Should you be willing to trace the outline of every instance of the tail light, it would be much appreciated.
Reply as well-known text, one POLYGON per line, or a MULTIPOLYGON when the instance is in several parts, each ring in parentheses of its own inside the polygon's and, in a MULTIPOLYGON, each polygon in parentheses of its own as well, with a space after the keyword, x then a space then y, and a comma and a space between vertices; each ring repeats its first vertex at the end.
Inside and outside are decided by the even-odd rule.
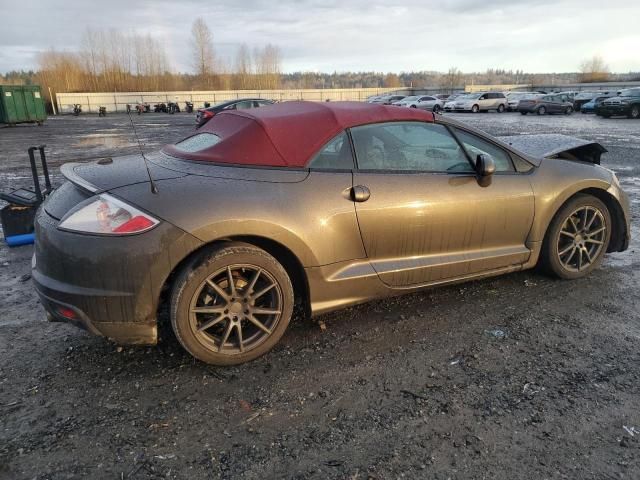
POLYGON ((125 235, 141 233, 149 230, 155 227, 160 221, 151 216, 107 194, 101 194, 73 211, 63 218, 58 227, 58 229, 78 232, 105 235, 125 235))
POLYGON ((215 115, 214 112, 206 110, 202 110, 204 111, 201 111, 201 115, 203 118, 207 118, 207 119, 211 118, 215 115))

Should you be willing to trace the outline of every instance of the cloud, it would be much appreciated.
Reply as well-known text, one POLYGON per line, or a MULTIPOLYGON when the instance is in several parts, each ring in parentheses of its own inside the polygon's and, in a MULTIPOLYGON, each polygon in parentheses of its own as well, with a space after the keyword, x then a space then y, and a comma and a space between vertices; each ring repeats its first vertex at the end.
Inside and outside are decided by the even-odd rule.
POLYGON ((118 29, 150 34, 160 39, 167 49, 174 71, 188 71, 190 67, 190 25, 195 17, 204 17, 213 33, 219 57, 231 63, 237 47, 244 42, 251 47, 272 43, 281 47, 286 71, 305 70, 333 71, 356 70, 395 71, 424 70, 444 70, 453 65, 465 71, 480 71, 489 67, 523 69, 530 72, 551 71, 575 71, 583 58, 599 53, 618 71, 640 70, 640 58, 624 52, 638 52, 637 20, 640 16, 640 3, 635 0, 612 0, 605 5, 594 0, 443 0, 354 0, 350 1, 282 0, 277 2, 261 0, 203 2, 199 0, 176 1, 166 0, 112 0, 105 2, 82 0, 49 1, 31 0, 12 11, 12 21, 4 23, 0 33, 0 71, 34 67, 37 52, 53 47, 64 51, 78 48, 83 31, 87 28, 118 29))

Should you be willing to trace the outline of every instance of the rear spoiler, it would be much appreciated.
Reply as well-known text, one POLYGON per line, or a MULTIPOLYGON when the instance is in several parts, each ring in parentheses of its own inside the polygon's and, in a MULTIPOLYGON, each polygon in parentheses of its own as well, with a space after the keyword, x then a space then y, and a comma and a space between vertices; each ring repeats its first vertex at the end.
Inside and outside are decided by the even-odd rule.
POLYGON ((559 158, 587 162, 599 165, 602 154, 608 151, 599 143, 560 134, 536 134, 528 135, 501 136, 496 138, 516 149, 528 155, 539 158, 559 158))
POLYGON ((97 187, 78 175, 75 171, 75 167, 81 164, 80 163, 72 162, 61 165, 60 170, 63 176, 68 180, 78 186, 86 190, 91 193, 96 193, 100 190, 97 187))

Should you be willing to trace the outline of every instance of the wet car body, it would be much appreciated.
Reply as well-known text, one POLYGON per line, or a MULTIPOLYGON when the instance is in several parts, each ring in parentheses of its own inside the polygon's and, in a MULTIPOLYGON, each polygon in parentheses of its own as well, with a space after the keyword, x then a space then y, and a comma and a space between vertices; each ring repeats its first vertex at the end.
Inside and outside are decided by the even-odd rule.
MULTIPOLYGON (((560 207, 580 192, 589 192, 606 203, 614 220, 608 251, 627 249, 629 237, 629 204, 613 173, 598 166, 601 150, 594 146, 572 145, 570 149, 556 148, 544 160, 537 150, 535 157, 458 122, 415 109, 344 102, 321 104, 293 102, 248 112, 225 112, 190 137, 148 157, 149 172, 158 190, 153 194, 143 159, 137 155, 102 162, 64 165, 63 173, 69 181, 52 194, 37 213, 33 276, 34 284, 51 319, 69 322, 122 343, 152 344, 157 341, 157 313, 179 272, 188 264, 196 262, 211 248, 229 243, 255 246, 269 253, 283 265, 292 281, 297 304, 306 315, 316 315, 374 299, 433 286, 532 268, 538 263, 547 227, 560 207), (455 141, 479 141, 507 163, 507 169, 484 177, 466 163, 447 172, 396 171, 364 168, 359 139, 368 129, 383 127, 402 135, 416 128, 435 129, 455 141), (64 229, 64 222, 102 194, 118 200, 159 221, 154 227, 139 233, 120 236, 80 233, 64 229), (219 143, 199 150, 200 135, 219 137, 219 143), (338 157, 350 158, 351 168, 336 168, 338 157), (292 144, 289 139, 304 137, 305 141, 292 144), (257 149, 263 154, 258 158, 251 157, 257 149), (319 157, 325 163, 314 168, 319 157)), ((374 148, 370 158, 380 161, 379 152, 374 148)), ((413 149, 398 145, 407 157, 413 149)))

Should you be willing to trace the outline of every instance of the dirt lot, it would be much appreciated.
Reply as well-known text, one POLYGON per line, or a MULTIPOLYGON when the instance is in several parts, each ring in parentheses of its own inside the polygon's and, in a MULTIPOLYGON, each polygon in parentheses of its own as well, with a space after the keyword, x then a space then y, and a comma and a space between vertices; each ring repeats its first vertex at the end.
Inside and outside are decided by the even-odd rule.
MULTIPOLYGON (((584 115, 540 117, 511 114, 455 115, 493 134, 562 133, 600 141, 610 150, 602 164, 616 171, 633 200, 633 241, 629 251, 608 256, 603 266, 587 279, 565 283, 529 271, 377 302, 322 317, 326 330, 309 321, 295 321, 276 350, 258 361, 235 368, 215 368, 200 364, 185 354, 169 334, 156 348, 121 348, 69 326, 47 323, 29 281, 31 247, 0 248, 0 479, 112 478, 123 479, 164 478, 302 478, 375 479, 406 478, 460 479, 640 479, 640 242, 637 229, 640 213, 640 122, 623 119, 606 120, 584 115)), ((0 130, 0 189, 27 182, 25 149, 33 143, 47 143, 52 164, 132 150, 134 146, 126 116, 54 118, 41 127, 21 127, 0 130)), ((191 130, 192 116, 150 114, 135 118, 145 148, 152 149, 191 130)))

